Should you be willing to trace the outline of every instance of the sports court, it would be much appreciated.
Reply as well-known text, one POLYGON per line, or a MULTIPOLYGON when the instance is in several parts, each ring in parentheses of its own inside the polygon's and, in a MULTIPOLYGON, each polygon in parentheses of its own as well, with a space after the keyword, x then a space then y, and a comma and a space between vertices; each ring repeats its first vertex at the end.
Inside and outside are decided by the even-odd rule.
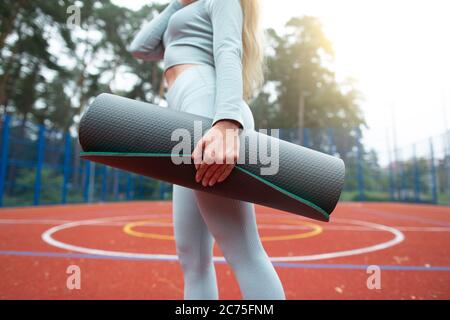
MULTIPOLYGON (((8 208, 0 210, 0 263, 3 267, 0 288, 0 299, 182 299, 183 282, 181 268, 176 260, 170 202, 143 202, 138 201, 112 204, 79 205, 8 208), (75 264, 81 268, 81 290, 70 290, 66 288, 67 267, 75 264)), ((259 206, 257 208, 257 219, 263 243, 281 278, 288 299, 449 299, 450 266, 448 246, 450 239, 450 220, 447 207, 439 206, 386 203, 340 202, 329 223, 323 223, 259 206), (381 289, 367 289, 368 265, 378 265, 381 270, 381 289)), ((241 299, 239 289, 230 268, 225 264, 216 244, 215 251, 220 299, 241 299)))

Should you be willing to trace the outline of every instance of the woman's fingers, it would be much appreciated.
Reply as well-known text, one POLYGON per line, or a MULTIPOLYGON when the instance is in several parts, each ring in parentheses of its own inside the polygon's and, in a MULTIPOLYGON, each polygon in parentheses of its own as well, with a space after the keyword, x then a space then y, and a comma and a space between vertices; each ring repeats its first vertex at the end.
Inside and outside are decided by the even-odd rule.
POLYGON ((224 125, 224 122, 209 130, 206 135, 201 138, 194 149, 192 156, 197 171, 195 177, 197 183, 201 182, 203 186, 212 186, 218 182, 221 182, 228 177, 234 167, 239 156, 239 140, 237 135, 238 131, 228 132, 223 132, 228 127, 224 125))
POLYGON ((227 168, 226 164, 221 166, 216 170, 214 174, 211 178, 209 184, 209 186, 211 186, 215 185, 220 177, 224 172, 227 168))
POLYGON ((228 176, 231 172, 235 165, 238 158, 238 153, 237 151, 235 152, 228 152, 224 157, 222 160, 224 164, 214 172, 213 176, 209 180, 209 186, 212 186, 218 182, 223 182, 228 176))
POLYGON ((204 163, 203 163, 201 164, 200 164, 197 170, 196 177, 195 175, 196 182, 198 182, 202 181, 203 177, 205 173, 208 168, 208 164, 204 163))
POLYGON ((226 165, 226 169, 224 171, 218 179, 218 181, 219 183, 224 181, 229 175, 232 171, 235 165, 233 164, 231 165, 226 165))
POLYGON ((197 142, 196 146, 193 151, 191 158, 192 158, 195 165, 196 170, 198 170, 200 165, 202 162, 203 155, 203 151, 206 141, 206 140, 202 138, 197 142))
POLYGON ((203 158, 199 166, 198 167, 196 175, 196 182, 199 182, 203 180, 204 175, 210 166, 214 164, 215 163, 214 159, 215 155, 215 152, 211 145, 212 145, 209 141, 204 139, 205 141, 204 145, 205 145, 204 151, 203 154, 203 158))
POLYGON ((207 185, 211 186, 210 182, 212 177, 218 169, 220 169, 222 165, 216 164, 212 165, 210 165, 207 169, 202 180, 202 185, 206 187, 207 185))

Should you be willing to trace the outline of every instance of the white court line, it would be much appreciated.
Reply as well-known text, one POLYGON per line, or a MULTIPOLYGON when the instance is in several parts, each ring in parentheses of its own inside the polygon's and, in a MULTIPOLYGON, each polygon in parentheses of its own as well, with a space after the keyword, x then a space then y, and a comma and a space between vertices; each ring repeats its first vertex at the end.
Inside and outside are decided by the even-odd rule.
POLYGON ((0 219, 0 224, 57 224, 69 222, 73 221, 74 220, 50 219, 0 219))
MULTIPOLYGON (((56 225, 64 223, 69 223, 78 221, 80 220, 60 219, 43 219, 37 218, 39 219, 0 219, 0 225, 3 224, 45 224, 56 225)), ((148 219, 158 217, 167 217, 167 214, 146 214, 144 215, 134 215, 129 217, 135 218, 139 218, 148 219)), ((125 221, 123 222, 107 222, 95 225, 97 226, 102 225, 107 226, 111 226, 122 225, 130 221, 125 221)), ((120 217, 123 219, 125 216, 120 217)))
MULTIPOLYGON (((116 217, 87 220, 72 222, 52 227, 42 234, 42 240, 48 244, 64 250, 96 255, 155 260, 174 261, 178 260, 177 255, 163 254, 135 253, 131 252, 114 251, 83 247, 62 242, 53 238, 53 234, 66 229, 84 225, 97 225, 107 221, 115 221, 119 220, 130 219, 129 215, 124 217, 116 217)), ((357 220, 347 219, 334 219, 345 223, 354 224, 358 226, 363 226, 380 230, 393 234, 395 236, 391 240, 365 247, 355 249, 331 252, 311 255, 295 256, 285 256, 271 257, 270 261, 309 261, 336 258, 363 254, 386 249, 394 246, 402 242, 405 238, 402 232, 394 228, 384 225, 357 220)), ((225 262, 224 257, 213 257, 213 261, 220 261, 225 262)))
MULTIPOLYGON (((80 221, 79 220, 47 219, 0 219, 0 224, 32 224, 55 225, 80 221)), ((375 229, 362 226, 336 225, 328 224, 322 224, 321 226, 323 230, 334 231, 354 231, 383 232, 383 230, 375 229)), ((403 226, 391 226, 391 227, 404 232, 450 232, 450 227, 425 227, 403 226)), ((290 230, 310 230, 311 228, 307 226, 282 224, 270 224, 258 223, 259 229, 290 230)), ((172 228, 174 224, 163 222, 150 222, 144 226, 155 227, 163 227, 172 228)), ((96 226, 123 226, 131 221, 124 221, 122 222, 103 222, 94 225, 96 226)), ((159 217, 165 217, 168 215, 162 214, 155 215, 146 215, 141 217, 147 219, 158 216, 159 217)), ((85 225, 89 227, 93 225, 85 225)))

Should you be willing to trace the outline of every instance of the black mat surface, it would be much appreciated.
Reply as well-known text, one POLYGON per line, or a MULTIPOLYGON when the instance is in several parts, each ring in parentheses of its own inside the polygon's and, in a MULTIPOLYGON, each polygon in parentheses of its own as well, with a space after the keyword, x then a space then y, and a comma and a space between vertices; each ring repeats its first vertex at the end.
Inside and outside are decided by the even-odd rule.
POLYGON ((176 130, 190 135, 190 151, 181 153, 188 160, 197 140, 201 135, 194 135, 194 121, 201 126, 203 135, 211 125, 211 119, 109 94, 100 94, 85 111, 80 122, 79 131, 79 140, 83 150, 81 156, 86 159, 139 174, 215 194, 255 203, 324 221, 328 220, 338 201, 344 184, 345 166, 341 159, 254 131, 241 132, 241 160, 245 160, 245 164, 238 164, 226 180, 211 187, 204 187, 195 181, 195 164, 173 164, 174 147, 180 143, 180 139, 172 139, 172 133, 176 130), (271 166, 259 155, 269 155, 279 154, 277 174, 263 175, 261 169, 271 166), (257 141, 256 147, 249 141, 257 141))

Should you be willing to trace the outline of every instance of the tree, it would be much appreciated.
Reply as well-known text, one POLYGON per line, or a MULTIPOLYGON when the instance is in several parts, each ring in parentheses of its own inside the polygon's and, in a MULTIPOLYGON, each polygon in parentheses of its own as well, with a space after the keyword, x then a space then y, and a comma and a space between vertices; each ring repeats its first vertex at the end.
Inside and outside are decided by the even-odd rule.
POLYGON ((65 21, 66 17, 66 7, 75 1, 65 1, 51 2, 43 0, 28 1, 24 0, 16 1, 6 0, 1 3, 0 12, 1 19, 0 28, 0 56, 1 60, 0 75, 0 104, 5 112, 9 109, 19 114, 25 120, 33 109, 34 105, 39 97, 39 90, 47 85, 47 78, 43 74, 60 73, 65 71, 57 62, 57 58, 49 50, 53 32, 57 33, 66 45, 73 47, 65 21))
MULTIPOLYGON (((253 102, 252 107, 258 125, 279 128, 326 128, 331 127, 339 130, 339 134, 351 139, 350 145, 337 145, 339 154, 343 154, 356 144, 356 138, 351 133, 354 128, 366 124, 358 104, 360 96, 354 87, 354 83, 350 81, 341 84, 336 81, 334 72, 326 67, 332 62, 334 55, 331 43, 327 38, 318 19, 310 16, 306 16, 299 18, 292 18, 286 25, 285 34, 279 34, 273 29, 267 29, 267 42, 274 53, 267 56, 267 63, 266 80, 274 87, 276 99, 269 104, 267 97, 268 93, 266 88, 253 102)), ((317 130, 318 134, 324 130, 317 130)))

